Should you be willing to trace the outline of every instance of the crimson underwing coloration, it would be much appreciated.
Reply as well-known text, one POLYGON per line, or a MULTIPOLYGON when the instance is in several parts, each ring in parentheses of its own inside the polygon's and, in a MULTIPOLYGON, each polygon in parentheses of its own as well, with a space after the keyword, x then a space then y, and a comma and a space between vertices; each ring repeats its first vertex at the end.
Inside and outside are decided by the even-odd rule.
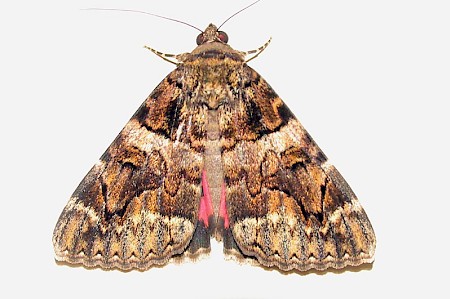
POLYGON ((177 67, 156 87, 74 192, 56 224, 53 236, 53 242, 57 260, 92 267, 146 270, 152 266, 165 264, 173 258, 188 256, 195 257, 209 251, 211 236, 223 241, 225 253, 285 271, 336 268, 373 262, 376 241, 374 232, 365 212, 349 186, 288 108, 264 79, 245 63, 246 53, 234 50, 228 44, 226 35, 211 24, 197 39, 198 46, 192 52, 175 56, 178 62, 177 67))

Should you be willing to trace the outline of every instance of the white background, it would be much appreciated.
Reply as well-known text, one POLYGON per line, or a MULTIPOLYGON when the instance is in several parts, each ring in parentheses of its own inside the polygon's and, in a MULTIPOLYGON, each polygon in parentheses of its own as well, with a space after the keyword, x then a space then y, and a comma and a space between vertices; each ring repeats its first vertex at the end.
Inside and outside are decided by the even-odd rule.
POLYGON ((187 26, 140 14, 79 10, 90 7, 139 9, 186 21, 203 29, 211 22, 218 24, 251 1, 70 1, 10 1, 0 7, 1 195, 1 297, 132 298, 381 298, 388 296, 440 298, 448 295, 449 243, 448 202, 449 168, 450 32, 450 10, 448 1, 353 0, 276 1, 264 0, 228 22, 222 29, 229 34, 231 47, 241 50, 256 49, 272 36, 273 42, 260 57, 250 63, 272 86, 285 101, 354 189, 372 222, 378 239, 375 263, 371 269, 354 272, 300 275, 287 274, 223 260, 221 245, 214 242, 210 257, 196 263, 173 264, 143 272, 129 272, 90 270, 57 265, 53 259, 52 232, 59 215, 74 189, 150 92, 175 67, 142 48, 145 44, 167 53, 181 53, 193 50, 198 32, 187 26))

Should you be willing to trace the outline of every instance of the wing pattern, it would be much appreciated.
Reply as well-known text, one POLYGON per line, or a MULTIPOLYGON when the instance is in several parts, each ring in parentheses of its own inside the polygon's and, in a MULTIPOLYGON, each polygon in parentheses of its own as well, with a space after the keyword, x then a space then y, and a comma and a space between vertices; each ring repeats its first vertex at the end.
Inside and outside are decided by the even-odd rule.
MULTIPOLYGON (((253 261, 268 267, 276 267, 284 271, 335 268, 373 262, 376 241, 374 231, 364 210, 350 187, 287 107, 265 80, 245 63, 244 53, 234 50, 226 44, 226 35, 211 24, 196 40, 201 44, 191 52, 175 56, 180 62, 175 70, 168 75, 149 96, 77 188, 64 209, 54 229, 53 242, 57 260, 92 267, 146 270, 153 265, 163 265, 173 258, 188 256, 194 257, 210 249, 210 236, 224 241, 224 253, 253 261)), ((157 54, 166 59, 164 55, 153 50, 157 54)))
POLYGON ((107 268, 115 267, 125 270, 133 268, 145 269, 154 264, 164 264, 172 257, 183 253, 190 244, 189 252, 194 253, 200 249, 209 249, 209 235, 195 244, 191 243, 197 227, 197 217, 201 195, 201 173, 203 166, 203 152, 202 141, 205 133, 202 115, 205 109, 195 103, 187 95, 188 91, 178 82, 185 70, 181 67, 169 74, 151 94, 76 189, 62 213, 55 228, 53 241, 57 260, 107 268))
POLYGON ((226 190, 226 199, 230 228, 225 234, 225 252, 255 259, 265 266, 275 266, 283 270, 297 269, 303 271, 313 268, 321 270, 330 267, 337 268, 371 262, 373 258, 375 246, 375 237, 372 226, 353 192, 334 166, 329 164, 326 157, 310 136, 269 85, 250 67, 244 66, 240 74, 239 92, 235 93, 232 104, 223 108, 220 130, 223 142, 223 152, 222 159, 226 190))

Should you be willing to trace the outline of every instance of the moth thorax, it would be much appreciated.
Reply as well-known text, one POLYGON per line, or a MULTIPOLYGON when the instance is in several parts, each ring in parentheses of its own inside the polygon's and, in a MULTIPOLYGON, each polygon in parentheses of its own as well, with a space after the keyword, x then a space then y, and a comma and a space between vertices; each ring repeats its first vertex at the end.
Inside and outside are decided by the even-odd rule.
POLYGON ((204 87, 203 92, 203 97, 204 101, 210 109, 217 109, 222 102, 227 98, 228 98, 228 95, 226 91, 228 89, 224 88, 218 88, 218 86, 215 86, 210 84, 206 84, 204 87))

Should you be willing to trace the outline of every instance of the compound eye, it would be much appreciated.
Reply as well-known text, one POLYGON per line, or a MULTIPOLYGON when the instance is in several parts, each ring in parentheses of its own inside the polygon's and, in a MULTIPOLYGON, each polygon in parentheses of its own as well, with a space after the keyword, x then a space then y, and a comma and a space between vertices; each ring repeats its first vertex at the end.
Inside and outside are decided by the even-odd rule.
POLYGON ((205 38, 203 34, 204 33, 201 33, 197 36, 196 41, 197 45, 200 45, 204 43, 205 42, 205 38))
POLYGON ((225 32, 221 31, 218 31, 218 38, 221 42, 226 43, 228 43, 228 36, 225 32))

